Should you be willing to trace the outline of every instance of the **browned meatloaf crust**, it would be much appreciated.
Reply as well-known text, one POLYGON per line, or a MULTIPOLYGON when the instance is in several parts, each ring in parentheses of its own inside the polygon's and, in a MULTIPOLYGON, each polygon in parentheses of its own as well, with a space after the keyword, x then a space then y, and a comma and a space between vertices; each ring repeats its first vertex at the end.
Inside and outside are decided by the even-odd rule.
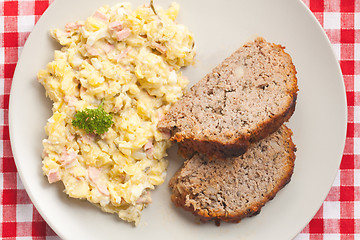
POLYGON ((295 109, 298 88, 295 68, 289 55, 285 53, 282 46, 266 42, 263 38, 259 37, 255 40, 246 44, 231 55, 190 89, 188 93, 170 109, 163 119, 159 122, 158 127, 162 132, 170 131, 172 140, 181 143, 183 148, 195 151, 213 157, 221 158, 238 156, 244 153, 251 143, 256 142, 275 131, 290 118, 295 109))
POLYGON ((204 221, 214 220, 218 225, 220 220, 228 222, 238 222, 243 218, 258 214, 266 202, 274 198, 277 192, 285 186, 290 180, 293 172, 295 157, 295 146, 291 140, 292 131, 284 125, 278 130, 259 142, 252 145, 246 153, 241 156, 219 161, 216 159, 208 159, 204 155, 198 154, 194 155, 191 159, 187 160, 170 181, 169 185, 172 190, 172 194, 171 198, 175 205, 190 211, 204 221))

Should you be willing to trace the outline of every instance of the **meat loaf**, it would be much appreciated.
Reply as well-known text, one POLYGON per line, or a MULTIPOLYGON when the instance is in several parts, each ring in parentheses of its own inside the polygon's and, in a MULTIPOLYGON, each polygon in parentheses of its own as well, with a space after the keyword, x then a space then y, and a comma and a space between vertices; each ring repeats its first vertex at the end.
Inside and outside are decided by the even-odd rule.
POLYGON ((158 127, 163 132, 170 132, 172 140, 182 143, 183 149, 190 149, 208 156, 220 158, 238 156, 244 153, 251 143, 255 142, 267 136, 278 129, 282 124, 290 118, 294 111, 298 91, 296 73, 291 57, 284 51, 282 46, 266 42, 263 38, 259 37, 245 45, 236 51, 191 88, 187 94, 170 109, 163 119, 159 122, 158 127))
POLYGON ((191 212, 203 221, 215 220, 218 225, 220 220, 230 222, 238 222, 243 218, 258 214, 266 202, 274 198, 277 192, 285 186, 290 180, 293 172, 295 156, 295 146, 292 141, 291 137, 292 133, 284 124, 279 130, 251 146, 247 152, 241 156, 219 161, 216 159, 210 159, 200 154, 195 154, 191 159, 187 160, 172 178, 169 183, 172 193, 171 199, 175 204, 191 212))

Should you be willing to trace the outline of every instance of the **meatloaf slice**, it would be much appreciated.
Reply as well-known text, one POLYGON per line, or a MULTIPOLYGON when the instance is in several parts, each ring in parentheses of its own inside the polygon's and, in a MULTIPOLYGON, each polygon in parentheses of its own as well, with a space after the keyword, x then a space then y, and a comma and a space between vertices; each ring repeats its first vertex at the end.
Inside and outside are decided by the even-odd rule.
POLYGON ((219 161, 215 159, 210 159, 200 154, 195 154, 191 159, 187 160, 184 164, 170 180, 169 185, 172 190, 172 194, 171 198, 175 205, 190 211, 204 221, 214 220, 218 225, 221 221, 234 222, 238 222, 243 218, 258 214, 266 202, 274 198, 277 192, 285 186, 290 181, 293 171, 295 156, 295 146, 292 141, 291 137, 292 133, 284 124, 279 130, 262 140, 252 145, 246 153, 238 157, 229 158, 224 161, 219 161))
POLYGON ((289 119, 294 112, 298 88, 295 68, 289 55, 278 45, 267 42, 260 37, 246 44, 236 51, 191 88, 187 94, 170 109, 163 119, 159 122, 158 127, 162 132, 170 131, 172 141, 181 142, 183 147, 206 155, 222 158, 242 155, 253 141, 255 142, 267 136, 278 129, 283 123, 289 119))

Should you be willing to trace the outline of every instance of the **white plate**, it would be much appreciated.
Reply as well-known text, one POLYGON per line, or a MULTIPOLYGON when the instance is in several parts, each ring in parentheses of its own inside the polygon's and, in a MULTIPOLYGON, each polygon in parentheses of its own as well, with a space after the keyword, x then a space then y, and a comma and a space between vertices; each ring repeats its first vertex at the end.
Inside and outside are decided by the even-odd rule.
MULTIPOLYGON (((178 21, 186 25, 194 32, 197 46, 197 66, 186 69, 185 73, 193 84, 247 40, 255 35, 263 36, 269 41, 284 45, 293 58, 298 72, 299 94, 296 110, 289 124, 294 133, 294 141, 298 148, 295 170, 291 182, 271 201, 264 207, 259 215, 245 220, 238 224, 222 224, 219 228, 212 224, 197 224, 192 215, 174 207, 170 200, 170 192, 166 183, 156 189, 153 195, 153 203, 144 211, 140 225, 136 228, 117 219, 115 215, 103 213, 97 208, 86 202, 67 198, 63 192, 62 184, 50 185, 42 174, 41 165, 42 140, 45 136, 43 128, 51 113, 51 103, 45 96, 45 91, 36 79, 36 72, 44 67, 53 57, 53 50, 60 47, 49 37, 48 29, 62 26, 69 21, 84 19, 105 3, 112 5, 118 1, 112 0, 63 0, 54 2, 44 14, 27 40, 17 67, 12 84, 9 113, 11 141, 16 164, 23 183, 34 204, 44 218, 57 234, 66 239, 208 239, 277 239, 291 239, 306 226, 323 202, 333 182, 342 156, 345 140, 347 112, 345 93, 341 72, 326 35, 311 13, 301 1, 277 0, 258 0, 254 1, 242 0, 179 0, 181 8, 178 21)), ((167 181, 182 162, 173 147, 170 151, 170 165, 167 181)), ((157 5, 168 6, 169 0, 156 0, 157 5)), ((142 0, 132 0, 134 8, 145 2, 142 0)))

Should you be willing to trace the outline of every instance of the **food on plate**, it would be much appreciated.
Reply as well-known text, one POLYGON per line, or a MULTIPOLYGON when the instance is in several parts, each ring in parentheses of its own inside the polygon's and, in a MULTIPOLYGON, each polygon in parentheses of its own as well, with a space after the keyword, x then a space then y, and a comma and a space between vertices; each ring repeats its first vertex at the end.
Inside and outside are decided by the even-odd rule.
POLYGON ((151 202, 150 192, 155 186, 163 183, 167 170, 166 150, 170 145, 169 136, 156 129, 158 122, 171 105, 181 98, 188 81, 181 73, 180 68, 193 64, 195 53, 193 35, 186 27, 175 22, 180 6, 174 2, 167 10, 157 6, 155 15, 154 6, 144 5, 133 10, 128 2, 111 7, 105 6, 100 8, 84 21, 73 22, 66 24, 64 29, 53 29, 50 34, 62 45, 62 49, 55 51, 54 60, 50 62, 45 70, 38 71, 38 79, 46 90, 46 94, 53 102, 53 114, 46 124, 45 130, 48 138, 43 141, 43 171, 50 183, 62 181, 65 187, 65 191, 70 197, 84 199, 100 207, 103 211, 117 214, 121 219, 139 224, 141 210, 151 202))
POLYGON ((258 214, 265 203, 274 198, 278 191, 282 189, 291 179, 294 167, 296 149, 291 137, 293 132, 283 124, 291 117, 295 109, 298 88, 295 68, 290 57, 281 46, 267 42, 259 36, 254 41, 247 43, 235 52, 198 83, 178 102, 174 104, 164 118, 159 122, 158 126, 161 131, 170 133, 171 139, 179 142, 179 153, 187 159, 183 165, 170 180, 169 185, 172 191, 171 199, 175 205, 181 207, 199 217, 204 222, 214 220, 218 226, 220 221, 237 222, 244 218, 258 214))
POLYGON ((266 42, 263 38, 259 37, 252 41, 247 43, 236 51, 191 88, 181 100, 173 105, 165 116, 158 124, 159 129, 164 132, 170 132, 172 140, 181 143, 184 152, 199 152, 210 157, 223 158, 241 155, 249 148, 250 144, 256 142, 274 132, 286 121, 290 118, 294 111, 298 91, 296 73, 291 57, 284 51, 282 46, 266 42))
POLYGON ((295 146, 292 141, 291 137, 292 133, 290 129, 283 125, 274 133, 256 143, 252 144, 245 154, 237 157, 220 160, 213 158, 210 159, 203 155, 198 153, 186 161, 183 165, 172 178, 169 183, 172 193, 171 199, 175 204, 191 212, 203 221, 215 220, 218 225, 221 221, 232 222, 238 222, 243 218, 258 214, 266 202, 274 198, 278 191, 282 189, 290 180, 293 172, 295 156, 295 146))

